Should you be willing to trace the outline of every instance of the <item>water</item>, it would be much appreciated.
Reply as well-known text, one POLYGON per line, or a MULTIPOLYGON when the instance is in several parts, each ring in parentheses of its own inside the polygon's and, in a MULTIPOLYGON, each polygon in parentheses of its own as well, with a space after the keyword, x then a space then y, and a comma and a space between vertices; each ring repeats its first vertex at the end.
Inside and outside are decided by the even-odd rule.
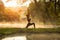
POLYGON ((52 33, 42 33, 40 34, 14 34, 3 37, 1 40, 60 40, 60 34, 52 33))
POLYGON ((16 36, 14 37, 8 37, 1 39, 4 40, 26 40, 26 37, 24 36, 16 36))

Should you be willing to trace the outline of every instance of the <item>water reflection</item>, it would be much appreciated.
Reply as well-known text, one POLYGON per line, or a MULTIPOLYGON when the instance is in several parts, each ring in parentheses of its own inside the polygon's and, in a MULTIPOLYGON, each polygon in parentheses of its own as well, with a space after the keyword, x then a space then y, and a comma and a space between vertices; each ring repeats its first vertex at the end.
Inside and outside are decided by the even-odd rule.
POLYGON ((3 38, 2 36, 2 40, 60 40, 60 34, 54 33, 44 33, 40 34, 42 33, 38 34, 25 34, 21 33, 23 34, 17 34, 7 35, 3 38), (8 36, 8 37, 7 38, 7 36, 8 36))
POLYGON ((8 37, 1 39, 4 40, 26 40, 26 36, 18 36, 14 37, 8 37))

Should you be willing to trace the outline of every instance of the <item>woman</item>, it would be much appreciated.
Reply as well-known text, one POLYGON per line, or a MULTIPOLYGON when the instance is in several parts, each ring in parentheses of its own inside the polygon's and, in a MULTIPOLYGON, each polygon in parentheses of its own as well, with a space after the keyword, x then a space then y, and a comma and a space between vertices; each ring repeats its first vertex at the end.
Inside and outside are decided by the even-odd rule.
POLYGON ((35 29, 35 23, 31 23, 31 21, 30 14, 28 14, 26 15, 28 23, 26 27, 27 28, 32 25, 33 25, 35 29))

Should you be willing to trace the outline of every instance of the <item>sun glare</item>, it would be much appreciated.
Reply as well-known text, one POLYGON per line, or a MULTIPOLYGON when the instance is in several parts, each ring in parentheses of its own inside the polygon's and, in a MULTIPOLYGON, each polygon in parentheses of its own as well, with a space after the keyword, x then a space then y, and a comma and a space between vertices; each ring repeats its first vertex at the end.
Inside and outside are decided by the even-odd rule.
POLYGON ((26 37, 27 36, 17 36, 15 37, 8 37, 1 40, 27 40, 26 37))
POLYGON ((7 0, 2 0, 6 8, 7 7, 19 7, 24 6, 28 7, 31 2, 30 0, 26 0, 24 3, 23 0, 19 0, 20 1, 22 2, 18 2, 18 0, 7 0))
POLYGON ((12 1, 2 0, 6 8, 7 7, 16 7, 17 4, 16 1, 12 1))

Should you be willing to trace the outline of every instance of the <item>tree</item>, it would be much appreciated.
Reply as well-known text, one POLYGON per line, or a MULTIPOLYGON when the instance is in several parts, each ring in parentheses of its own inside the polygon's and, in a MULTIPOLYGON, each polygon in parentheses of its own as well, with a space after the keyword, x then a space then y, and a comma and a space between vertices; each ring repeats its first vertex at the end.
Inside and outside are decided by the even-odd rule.
POLYGON ((8 8, 6 10, 5 7, 2 1, 0 0, 0 22, 4 22, 3 21, 7 22, 16 21, 20 21, 19 18, 20 20, 20 15, 16 12, 15 12, 8 8))
POLYGON ((5 8, 3 2, 0 0, 0 21, 3 21, 4 17, 4 10, 5 8))

